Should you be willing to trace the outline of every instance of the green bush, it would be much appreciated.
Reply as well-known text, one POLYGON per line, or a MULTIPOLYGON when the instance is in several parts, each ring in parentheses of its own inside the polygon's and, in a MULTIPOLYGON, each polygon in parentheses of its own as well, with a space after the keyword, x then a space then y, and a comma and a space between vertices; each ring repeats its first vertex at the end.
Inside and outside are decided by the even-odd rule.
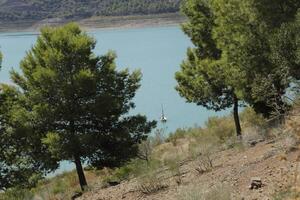
POLYGON ((33 199, 33 193, 28 190, 17 188, 14 188, 10 189, 6 191, 4 192, 6 193, 0 193, 0 200, 29 200, 33 199))
POLYGON ((181 167, 181 165, 183 158, 179 157, 181 156, 176 156, 175 158, 171 158, 164 160, 164 165, 168 167, 168 169, 178 185, 182 184, 182 179, 183 171, 181 167))
POLYGON ((240 118, 244 127, 255 127, 263 129, 267 127, 268 125, 267 119, 264 118, 261 114, 257 114, 251 107, 248 107, 244 109, 243 112, 240 113, 240 118))
POLYGON ((56 176, 52 178, 46 179, 40 182, 36 188, 32 189, 32 193, 33 193, 38 197, 42 199, 70 199, 73 195, 75 193, 81 190, 78 184, 77 175, 75 171, 70 171, 72 172, 66 172, 56 176))
POLYGON ((134 159, 122 167, 118 168, 115 169, 110 176, 104 178, 102 182, 104 187, 108 186, 107 182, 120 182, 126 180, 130 180, 131 178, 138 177, 142 176, 148 173, 158 169, 161 165, 161 162, 153 159, 148 162, 144 160, 136 159, 134 159))
POLYGON ((141 193, 146 194, 151 194, 159 191, 169 186, 166 184, 161 176, 159 171, 163 165, 162 164, 160 161, 156 160, 152 160, 150 163, 146 163, 148 164, 144 167, 140 169, 138 176, 138 188, 137 188, 141 193))
POLYGON ((207 122, 205 123, 206 127, 205 126, 205 131, 207 131, 209 135, 213 135, 220 139, 222 141, 224 141, 229 138, 235 135, 235 127, 234 122, 232 117, 231 116, 229 117, 213 117, 209 118, 207 122))
POLYGON ((51 189, 53 194, 55 195, 57 194, 64 193, 67 189, 68 188, 67 184, 64 180, 60 180, 58 181, 54 181, 56 182, 52 185, 52 189, 51 189))
POLYGON ((180 139, 185 138, 188 134, 189 133, 187 129, 180 128, 178 129, 173 133, 170 133, 168 137, 166 138, 166 142, 170 142, 174 144, 174 146, 176 146, 177 140, 180 139))

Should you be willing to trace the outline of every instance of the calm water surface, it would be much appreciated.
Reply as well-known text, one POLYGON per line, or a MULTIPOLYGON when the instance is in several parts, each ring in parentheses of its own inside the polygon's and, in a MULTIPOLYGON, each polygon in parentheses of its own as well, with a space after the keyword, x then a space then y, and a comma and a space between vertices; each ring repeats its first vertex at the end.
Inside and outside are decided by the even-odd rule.
MULTIPOLYGON (((94 52, 99 56, 111 49, 117 53, 118 57, 116 61, 119 69, 128 68, 132 70, 140 68, 143 74, 142 85, 135 98, 136 109, 131 112, 145 114, 150 120, 159 120, 161 112, 161 106, 163 103, 166 116, 168 117, 167 127, 167 132, 171 132, 179 128, 190 127, 196 124, 203 125, 209 116, 224 115, 226 112, 216 113, 195 105, 186 103, 184 99, 179 96, 175 89, 176 81, 174 78, 174 73, 179 70, 180 64, 185 57, 187 47, 192 45, 188 38, 182 32, 179 27, 157 27, 153 28, 126 29, 114 30, 97 30, 89 33, 97 40, 97 45, 94 52)), ((33 33, 4 33, 0 35, 0 49, 4 55, 3 66, 0 75, 1 82, 10 83, 9 72, 12 68, 19 71, 19 63, 26 53, 36 41, 37 34, 33 33)), ((58 172, 71 169, 73 165, 67 162, 63 162, 58 172)))

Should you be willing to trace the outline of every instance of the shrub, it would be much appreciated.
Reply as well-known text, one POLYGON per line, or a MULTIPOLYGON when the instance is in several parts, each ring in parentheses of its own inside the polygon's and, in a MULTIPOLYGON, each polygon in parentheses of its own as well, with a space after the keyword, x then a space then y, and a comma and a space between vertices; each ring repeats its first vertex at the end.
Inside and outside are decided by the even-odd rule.
POLYGON ((42 199, 71 199, 72 196, 76 193, 80 191, 80 188, 78 184, 76 173, 77 172, 73 171, 71 172, 66 172, 49 179, 46 179, 40 182, 37 187, 32 190, 32 191, 35 195, 36 196, 42 199))
POLYGON ((154 193, 167 187, 167 184, 165 184, 161 176, 159 176, 159 169, 160 171, 163 165, 160 160, 152 160, 149 162, 145 164, 147 165, 142 165, 136 166, 136 170, 135 173, 136 177, 138 177, 137 189, 144 194, 149 194, 154 193))
POLYGON ((171 174, 174 178, 177 184, 180 185, 182 182, 182 175, 183 175, 181 167, 181 161, 184 160, 177 155, 176 158, 169 158, 168 160, 164 160, 164 165, 168 167, 168 169, 171 173, 171 174))
POLYGON ((267 128, 268 124, 268 123, 267 119, 264 118, 262 114, 258 114, 250 107, 246 107, 240 114, 240 118, 244 127, 256 127, 262 129, 263 129, 267 128))
POLYGON ((122 167, 114 169, 111 175, 105 177, 102 181, 102 186, 105 187, 109 186, 108 182, 121 182, 125 180, 130 180, 131 178, 138 177, 142 176, 146 174, 150 171, 152 171, 156 170, 161 166, 160 161, 152 159, 147 162, 147 161, 139 159, 135 159, 133 160, 132 160, 122 167))
POLYGON ((166 137, 166 142, 171 142, 175 147, 177 144, 178 139, 184 138, 188 136, 188 133, 191 133, 186 129, 181 128, 177 129, 174 133, 170 133, 168 137, 167 139, 166 137))
POLYGON ((151 142, 152 140, 153 147, 157 146, 164 143, 165 141, 165 129, 161 128, 163 129, 156 129, 154 133, 154 137, 150 138, 151 142))
POLYGON ((153 143, 150 139, 146 139, 148 140, 142 142, 139 146, 137 157, 142 160, 144 160, 148 162, 150 161, 150 157, 151 157, 153 150, 153 143))
POLYGON ((289 152, 293 151, 298 150, 299 146, 299 138, 298 138, 294 135, 290 135, 288 136, 287 136, 285 140, 286 152, 289 152))
POLYGON ((132 168, 132 166, 128 164, 122 167, 118 168, 117 168, 113 171, 111 175, 104 177, 104 179, 102 181, 102 187, 107 187, 111 185, 109 184, 113 182, 115 183, 119 183, 125 180, 129 180, 133 173, 134 168, 132 168))
POLYGON ((103 186, 105 187, 109 186, 108 182, 120 182, 125 180, 129 180, 134 173, 134 170, 136 170, 135 166, 133 164, 134 161, 131 162, 133 163, 127 163, 129 164, 122 166, 124 167, 116 168, 112 173, 112 174, 106 177, 102 180, 103 186))
POLYGON ((64 193, 67 189, 68 185, 67 187, 67 182, 66 182, 63 180, 57 180, 59 181, 54 181, 56 182, 52 185, 52 189, 51 189, 53 194, 55 195, 57 194, 64 193))
POLYGON ((29 200, 33 199, 33 193, 28 190, 17 188, 12 188, 6 191, 4 192, 6 193, 0 193, 0 200, 29 200))
POLYGON ((195 143, 191 143, 190 146, 190 153, 191 155, 194 159, 195 170, 199 173, 201 174, 211 170, 213 167, 213 161, 212 156, 214 152, 215 154, 216 148, 213 144, 209 143, 205 143, 199 144, 195 143))
POLYGON ((207 134, 213 135, 220 139, 221 141, 225 141, 226 139, 232 137, 234 134, 235 136, 235 128, 234 123, 232 117, 212 117, 210 118, 209 118, 205 125, 206 125, 206 129, 205 130, 209 133, 207 134))
POLYGON ((149 195, 157 192, 168 187, 168 185, 164 183, 164 182, 161 177, 158 176, 157 172, 151 172, 142 177, 138 179, 138 186, 137 188, 141 193, 149 195))
POLYGON ((231 136, 233 137, 227 139, 223 144, 224 148, 227 149, 235 149, 239 151, 241 151, 245 150, 245 146, 246 147, 244 143, 245 140, 248 140, 244 138, 246 137, 243 136, 243 141, 242 141, 235 136, 231 136))

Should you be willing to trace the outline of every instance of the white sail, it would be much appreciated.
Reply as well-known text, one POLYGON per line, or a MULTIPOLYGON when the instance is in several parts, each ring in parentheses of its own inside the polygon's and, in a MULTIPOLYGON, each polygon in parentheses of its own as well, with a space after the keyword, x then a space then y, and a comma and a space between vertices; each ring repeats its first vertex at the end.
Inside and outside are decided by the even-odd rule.
POLYGON ((160 121, 163 123, 167 122, 167 118, 164 113, 163 104, 162 107, 162 112, 161 116, 160 121))

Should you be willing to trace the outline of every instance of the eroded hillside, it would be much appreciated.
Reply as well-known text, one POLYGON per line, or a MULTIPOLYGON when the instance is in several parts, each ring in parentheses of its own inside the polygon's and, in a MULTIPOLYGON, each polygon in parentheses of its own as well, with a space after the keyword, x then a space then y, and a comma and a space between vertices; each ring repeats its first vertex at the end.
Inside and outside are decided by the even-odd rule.
MULTIPOLYGON (((202 139, 195 138, 196 133, 191 130, 193 136, 189 137, 183 134, 174 135, 167 140, 167 142, 160 145, 153 151, 153 156, 161 160, 163 164, 159 167, 154 167, 150 163, 149 171, 145 170, 137 176, 131 179, 123 180, 119 185, 103 187, 103 182, 97 182, 92 187, 91 191, 84 194, 79 200, 107 200, 124 199, 133 200, 137 199, 152 200, 212 200, 241 199, 250 200, 257 199, 261 200, 274 199, 296 199, 299 195, 299 171, 300 173, 299 158, 300 153, 299 146, 300 124, 299 109, 295 109, 282 125, 274 127, 266 127, 262 119, 244 111, 242 115, 245 130, 242 142, 230 139, 225 139, 222 144, 214 141, 209 135, 202 134, 202 139), (257 180, 262 181, 257 185, 257 180)), ((225 134, 229 134, 230 126, 230 122, 223 118, 218 124, 219 130, 215 127, 214 128, 207 123, 211 134, 218 130, 225 134)))

